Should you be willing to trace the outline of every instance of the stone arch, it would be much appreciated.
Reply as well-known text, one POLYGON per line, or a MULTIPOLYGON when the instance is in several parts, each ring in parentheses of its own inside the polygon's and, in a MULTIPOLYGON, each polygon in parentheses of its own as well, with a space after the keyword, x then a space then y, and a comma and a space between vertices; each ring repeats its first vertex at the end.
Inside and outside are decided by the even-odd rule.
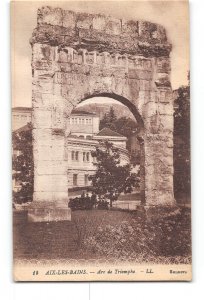
MULTIPOLYGON (((137 122, 138 127, 137 127, 139 130, 137 134, 138 140, 140 144, 141 157, 140 164, 140 185, 141 205, 145 205, 146 201, 145 196, 145 158, 144 137, 144 123, 142 118, 139 112, 137 107, 133 103, 123 96, 113 93, 103 92, 99 92, 99 91, 92 94, 87 94, 86 92, 86 96, 82 96, 78 99, 77 103, 74 107, 73 109, 79 104, 89 99, 94 98, 104 97, 109 98, 116 100, 124 105, 128 108, 135 118, 137 122)), ((69 134, 69 130, 68 128, 68 133, 66 134, 69 134)))
POLYGON ((138 124, 141 135, 144 133, 144 123, 142 118, 139 112, 137 107, 133 103, 123 96, 113 93, 101 92, 103 93, 97 93, 89 95, 85 95, 87 96, 83 98, 85 99, 82 99, 78 102, 80 103, 88 99, 90 99, 96 97, 104 97, 111 98, 118 101, 119 102, 126 106, 131 112, 135 118, 138 124))
MULTIPOLYGON (((129 21, 119 20, 101 15, 97 15, 77 13, 49 7, 44 7, 38 10, 38 24, 31 37, 32 55, 32 74, 33 78, 32 93, 33 115, 32 114, 34 149, 34 199, 33 204, 34 212, 30 212, 31 219, 36 220, 36 208, 41 207, 53 210, 67 208, 68 195, 67 176, 66 172, 67 160, 65 153, 65 138, 69 131, 66 125, 66 118, 70 116, 71 111, 82 100, 99 95, 104 96, 108 95, 125 104, 125 102, 136 117, 141 129, 141 141, 145 153, 143 162, 144 168, 144 197, 146 206, 171 206, 175 204, 173 193, 173 106, 170 78, 170 55, 171 47, 168 41, 165 30, 162 26, 143 21, 129 21)), ((70 218, 62 213, 57 218, 62 219, 70 218)))

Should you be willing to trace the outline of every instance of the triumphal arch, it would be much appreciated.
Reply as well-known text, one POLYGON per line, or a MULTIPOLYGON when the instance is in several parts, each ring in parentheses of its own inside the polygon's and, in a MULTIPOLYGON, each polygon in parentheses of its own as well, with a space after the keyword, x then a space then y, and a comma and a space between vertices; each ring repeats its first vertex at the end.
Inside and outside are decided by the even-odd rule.
POLYGON ((66 121, 77 104, 89 98, 102 96, 114 98, 127 106, 135 117, 140 129, 138 137, 140 141, 142 150, 141 161, 141 200, 145 207, 171 206, 175 205, 173 190, 173 111, 172 92, 170 80, 170 57, 171 45, 168 41, 165 29, 161 26, 150 22, 118 19, 108 16, 97 14, 78 13, 50 7, 43 7, 38 10, 37 21, 37 26, 34 30, 30 41, 32 48, 32 99, 33 113, 32 117, 33 129, 34 175, 34 189, 33 202, 29 212, 30 221, 63 220, 70 219, 70 213, 67 206, 68 198, 67 159, 65 152, 66 138, 69 134, 69 125, 66 121))

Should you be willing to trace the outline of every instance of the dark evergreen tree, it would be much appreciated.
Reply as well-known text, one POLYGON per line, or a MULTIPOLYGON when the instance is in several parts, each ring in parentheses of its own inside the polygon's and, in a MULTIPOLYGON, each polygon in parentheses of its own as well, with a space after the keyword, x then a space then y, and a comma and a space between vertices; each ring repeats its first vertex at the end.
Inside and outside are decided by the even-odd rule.
POLYGON ((32 201, 33 192, 34 178, 34 168, 33 157, 32 134, 32 127, 30 123, 26 126, 26 130, 18 131, 14 132, 12 135, 13 151, 18 150, 19 155, 13 155, 12 168, 13 166, 13 179, 17 180, 20 184, 21 188, 19 192, 14 193, 14 201, 20 203, 32 201))
POLYGON ((175 197, 179 199, 181 194, 188 195, 190 194, 190 161, 190 84, 187 86, 183 86, 174 92, 176 96, 174 101, 175 105, 174 120, 174 185, 175 197))
POLYGON ((103 118, 100 122, 99 128, 100 130, 106 127, 111 129, 115 131, 116 129, 115 124, 114 124, 117 119, 116 115, 115 114, 114 108, 111 105, 109 112, 105 114, 103 118))
POLYGON ((127 149, 130 153, 131 162, 134 166, 135 165, 140 163, 140 150, 139 141, 138 144, 138 148, 133 151, 132 152, 131 145, 131 137, 136 136, 138 127, 136 121, 135 121, 129 117, 121 117, 117 119, 117 118, 114 112, 114 110, 111 106, 109 113, 106 113, 100 122, 100 130, 106 127, 111 129, 126 137, 127 137, 127 149))

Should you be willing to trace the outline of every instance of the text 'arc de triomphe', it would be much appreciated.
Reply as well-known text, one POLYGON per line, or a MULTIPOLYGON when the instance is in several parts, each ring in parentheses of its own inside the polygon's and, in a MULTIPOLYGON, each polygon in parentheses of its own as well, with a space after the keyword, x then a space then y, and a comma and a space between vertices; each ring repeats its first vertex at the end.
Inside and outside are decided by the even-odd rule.
POLYGON ((127 106, 135 116, 140 127, 140 140, 143 154, 141 160, 141 185, 143 200, 146 206, 167 206, 175 204, 173 190, 173 104, 170 80, 170 56, 171 46, 167 40, 166 31, 162 26, 143 21, 128 21, 107 16, 66 11, 59 8, 43 7, 38 10, 37 26, 34 30, 31 40, 32 50, 32 97, 33 113, 32 120, 33 124, 34 170, 34 197, 30 216, 31 220, 48 220, 70 219, 70 214, 66 212, 68 197, 67 158, 65 154, 66 138, 69 133, 68 123, 65 121, 77 104, 84 100, 92 97, 103 96, 114 98, 127 106), (43 213, 39 213, 38 209, 46 209, 43 213))

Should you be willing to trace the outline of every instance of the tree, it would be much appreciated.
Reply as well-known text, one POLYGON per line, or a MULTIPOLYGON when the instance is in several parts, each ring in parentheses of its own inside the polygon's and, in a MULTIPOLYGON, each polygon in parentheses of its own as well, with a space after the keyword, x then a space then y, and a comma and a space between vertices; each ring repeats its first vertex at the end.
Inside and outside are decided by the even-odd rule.
POLYGON ((13 179, 17 180, 21 187, 20 191, 14 194, 14 198, 15 202, 23 203, 32 200, 34 181, 34 166, 33 157, 32 134, 32 128, 31 123, 26 125, 25 130, 17 131, 12 134, 12 138, 13 150, 19 152, 19 155, 13 155, 12 168, 13 166, 13 179))
POLYGON ((106 113, 100 122, 100 130, 106 127, 111 129, 126 137, 127 137, 127 149, 130 153, 130 158, 131 162, 135 167, 135 165, 140 163, 140 149, 139 142, 136 137, 137 132, 138 128, 136 121, 135 121, 129 117, 121 117, 117 119, 116 115, 115 115, 113 107, 111 107, 109 113, 106 113), (136 142, 137 146, 135 150, 131 149, 132 138, 136 139, 134 145, 136 142))
POLYGON ((114 108, 111 105, 109 112, 105 114, 103 118, 100 122, 99 128, 100 130, 106 127, 112 129, 112 130, 116 130, 115 124, 114 124, 117 119, 116 115, 115 114, 114 108))
POLYGON ((120 161, 120 157, 119 150, 113 146, 113 144, 106 141, 102 142, 97 146, 95 151, 92 151, 92 157, 96 157, 96 163, 97 169, 95 174, 89 177, 92 183, 92 188, 94 192, 98 195, 101 200, 110 200, 110 207, 112 207, 112 202, 117 200, 119 196, 122 192, 126 193, 130 193, 134 190, 132 189, 137 186, 139 182, 137 174, 132 172, 131 164, 121 165, 120 161))
POLYGON ((120 118, 115 120, 114 124, 115 124, 116 131, 122 135, 126 136, 128 138, 134 133, 137 131, 137 123, 135 121, 128 117, 120 117, 120 118))
POLYGON ((189 195, 190 191, 190 83, 186 86, 182 86, 174 92, 175 96, 175 102, 174 100, 175 105, 174 120, 174 185, 175 195, 178 195, 182 193, 189 195))
POLYGON ((129 117, 123 117, 117 118, 117 117, 113 108, 114 107, 111 107, 109 112, 104 115, 100 122, 100 130, 106 127, 118 132, 119 133, 122 135, 126 136, 127 138, 131 136, 137 129, 137 124, 134 120, 129 117))

